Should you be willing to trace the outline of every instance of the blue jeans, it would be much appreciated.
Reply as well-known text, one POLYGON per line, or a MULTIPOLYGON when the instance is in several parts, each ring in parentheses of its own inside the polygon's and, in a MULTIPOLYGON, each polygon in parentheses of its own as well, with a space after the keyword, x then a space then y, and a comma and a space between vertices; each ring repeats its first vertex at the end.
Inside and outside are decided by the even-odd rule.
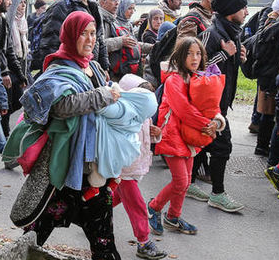
POLYGON ((269 165, 274 166, 278 164, 279 162, 279 136, 277 134, 279 128, 277 123, 273 129, 272 135, 271 138, 271 143, 269 155, 268 162, 269 165))
POLYGON ((3 131, 1 123, 1 116, 0 119, 0 152, 1 154, 3 150, 5 145, 6 145, 6 138, 3 132, 3 131))

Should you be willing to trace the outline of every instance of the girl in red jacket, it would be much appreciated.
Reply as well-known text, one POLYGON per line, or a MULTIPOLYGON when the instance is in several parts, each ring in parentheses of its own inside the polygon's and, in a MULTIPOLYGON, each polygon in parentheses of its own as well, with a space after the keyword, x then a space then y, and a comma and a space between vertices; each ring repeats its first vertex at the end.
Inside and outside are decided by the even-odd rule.
POLYGON ((162 141, 156 145, 155 153, 164 156, 169 167, 172 177, 171 182, 161 190, 159 194, 148 203, 149 221, 150 227, 154 234, 161 235, 163 232, 163 227, 170 230, 177 231, 187 234, 196 234, 197 228, 180 218, 182 207, 187 189, 191 182, 192 169, 194 156, 200 151, 200 147, 195 147, 186 143, 182 138, 181 133, 181 124, 182 122, 195 129, 214 138, 216 135, 216 130, 220 123, 216 120, 211 120, 203 115, 189 100, 189 82, 195 71, 205 69, 206 52, 200 41, 196 38, 192 37, 187 37, 178 42, 170 58, 167 72, 161 75, 162 80, 165 84, 163 97, 159 110, 158 124, 162 129, 162 141), (164 215, 163 226, 161 223, 161 209, 170 201, 169 209, 164 215))

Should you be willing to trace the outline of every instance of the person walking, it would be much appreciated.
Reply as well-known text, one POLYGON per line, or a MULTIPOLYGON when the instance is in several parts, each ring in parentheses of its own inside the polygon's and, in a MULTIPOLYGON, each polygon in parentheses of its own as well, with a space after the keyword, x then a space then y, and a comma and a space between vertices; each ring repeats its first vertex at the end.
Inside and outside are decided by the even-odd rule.
POLYGON ((34 3, 35 12, 32 13, 28 15, 27 20, 29 32, 31 30, 34 24, 35 20, 41 16, 46 10, 46 2, 43 0, 36 0, 35 5, 34 3))
POLYGON ((201 43, 197 38, 191 37, 186 37, 178 42, 170 58, 169 65, 162 73, 162 78, 164 82, 164 91, 161 104, 159 108, 159 113, 157 125, 162 128, 162 141, 155 145, 155 155, 163 155, 169 167, 172 177, 171 182, 161 190, 157 196, 148 202, 149 224, 152 232, 158 235, 163 235, 163 227, 172 231, 178 231, 187 234, 197 234, 197 228, 190 224, 180 217, 186 192, 191 182, 193 159, 201 149, 186 142, 182 139, 181 128, 182 123, 191 127, 214 138, 216 133, 217 123, 213 120, 207 118, 190 102, 189 91, 191 78, 197 70, 205 70, 205 50, 201 43), (164 215, 163 226, 161 223, 161 211, 168 202, 170 202, 168 210, 164 215))
POLYGON ((226 82, 221 101, 220 103, 221 113, 226 118, 226 126, 224 130, 221 134, 217 133, 217 138, 210 145, 205 148, 211 155, 210 160, 209 167, 212 183, 212 191, 208 201, 208 205, 222 210, 226 212, 235 212, 244 208, 244 205, 233 200, 224 190, 224 176, 226 165, 232 149, 231 134, 229 123, 226 117, 228 108, 232 105, 236 92, 238 71, 240 63, 246 61, 246 49, 240 44, 239 35, 241 31, 241 25, 244 21, 248 13, 246 0, 232 0, 228 2, 221 0, 213 0, 211 4, 213 10, 217 13, 212 25, 206 30, 199 35, 206 49, 209 61, 207 62, 210 64, 216 63, 220 69, 222 73, 226 75, 226 82))
POLYGON ((58 51, 46 57, 44 65, 44 72, 37 80, 24 94, 21 99, 25 113, 25 120, 17 125, 8 141, 3 154, 3 161, 19 157, 18 144, 21 142, 24 154, 31 150, 30 156, 24 159, 27 164, 33 158, 34 162, 15 202, 12 209, 11 218, 16 225, 24 228, 25 233, 33 229, 36 233, 38 245, 43 245, 50 235, 55 227, 68 227, 72 223, 79 225, 83 230, 90 245, 93 260, 120 260, 121 258, 115 246, 112 217, 112 197, 106 185, 100 188, 100 194, 87 202, 82 201, 83 190, 90 186, 86 178, 89 172, 89 164, 94 158, 94 140, 96 136, 95 119, 95 111, 116 102, 120 96, 118 92, 105 88, 105 73, 97 62, 91 62, 92 54, 96 39, 96 23, 94 18, 86 12, 77 11, 71 13, 62 24, 60 35, 61 44, 58 51), (25 135, 28 131, 32 132, 28 136, 35 142, 35 146, 25 141, 25 135), (37 152, 37 158, 33 157, 37 152), (38 131, 29 130, 34 128, 38 131))
MULTIPOLYGON (((113 195, 113 208, 121 203, 122 203, 129 217, 134 233, 134 235, 138 241, 136 256, 147 259, 163 259, 167 254, 163 251, 159 250, 153 241, 149 239, 150 230, 148 226, 148 218, 146 206, 140 190, 138 184, 149 171, 149 168, 152 163, 152 154, 150 150, 150 146, 151 142, 159 142, 161 139, 161 129, 153 125, 150 118, 144 121, 141 130, 138 134, 141 145, 140 149, 142 154, 133 162, 131 166, 123 168, 120 176, 122 180, 113 195)), ((120 88, 126 91, 133 91, 135 88, 152 90, 152 87, 150 83, 138 76, 133 74, 127 74, 123 77, 122 77, 119 83, 120 88)))

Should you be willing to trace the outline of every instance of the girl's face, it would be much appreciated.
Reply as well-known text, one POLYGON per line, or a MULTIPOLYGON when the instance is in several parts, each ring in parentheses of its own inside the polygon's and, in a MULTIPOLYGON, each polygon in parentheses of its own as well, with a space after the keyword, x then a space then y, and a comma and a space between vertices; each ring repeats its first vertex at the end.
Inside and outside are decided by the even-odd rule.
POLYGON ((135 4, 131 4, 127 10, 125 12, 125 16, 128 21, 132 16, 135 11, 135 4))
POLYGON ((152 28, 156 31, 158 31, 160 26, 164 21, 164 16, 160 14, 156 14, 158 15, 153 16, 151 21, 152 23, 152 28))
POLYGON ((200 48, 199 47, 197 43, 192 43, 188 51, 185 63, 186 68, 191 71, 195 71, 199 68, 202 57, 202 53, 200 48))
POLYGON ((26 8, 26 2, 27 1, 23 0, 19 3, 17 10, 22 14, 25 14, 26 8))
POLYGON ((76 44, 77 51, 79 55, 85 57, 89 56, 92 52, 93 51, 96 40, 96 29, 95 24, 94 22, 90 22, 86 27, 79 37, 76 44))

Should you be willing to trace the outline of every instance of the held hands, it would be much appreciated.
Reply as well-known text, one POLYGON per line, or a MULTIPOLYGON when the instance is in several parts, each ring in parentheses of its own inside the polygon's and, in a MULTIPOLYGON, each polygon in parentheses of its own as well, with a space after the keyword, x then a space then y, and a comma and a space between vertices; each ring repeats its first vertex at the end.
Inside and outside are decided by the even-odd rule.
POLYGON ((161 133, 161 128, 158 127, 154 125, 151 125, 150 128, 150 135, 153 136, 158 137, 161 133))
POLYGON ((131 37, 128 35, 123 35, 125 36, 121 36, 122 40, 122 45, 125 47, 132 48, 137 44, 136 40, 135 40, 131 37))
POLYGON ((202 133, 206 134, 207 135, 208 135, 214 139, 216 138, 216 135, 217 123, 213 121, 211 121, 208 125, 207 127, 203 127, 202 129, 202 133))
POLYGON ((233 56, 237 51, 235 43, 231 40, 230 40, 226 42, 222 39, 221 42, 221 48, 229 54, 229 56, 233 56))
POLYGON ((242 63, 245 63, 247 60, 246 53, 246 49, 243 44, 242 46, 241 44, 241 48, 240 59, 242 63))

